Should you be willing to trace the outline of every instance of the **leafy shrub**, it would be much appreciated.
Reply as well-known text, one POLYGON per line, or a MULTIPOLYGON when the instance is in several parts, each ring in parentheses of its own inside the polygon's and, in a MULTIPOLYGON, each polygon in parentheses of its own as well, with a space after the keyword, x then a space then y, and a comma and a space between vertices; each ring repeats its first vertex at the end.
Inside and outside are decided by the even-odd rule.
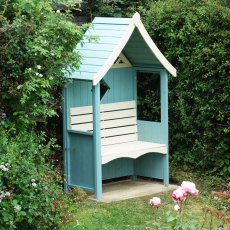
POLYGON ((178 73, 178 78, 170 78, 170 142, 171 158, 172 162, 183 167, 184 171, 188 168, 194 168, 207 171, 210 173, 226 176, 230 174, 230 156, 229 152, 230 116, 229 104, 230 100, 229 55, 229 38, 230 8, 223 6, 220 1, 214 0, 201 1, 199 0, 183 0, 181 1, 169 0, 159 1, 149 10, 143 11, 145 24, 149 32, 158 46, 177 69, 178 73))
POLYGON ((7 112, 10 120, 23 128, 33 125, 46 123, 48 118, 56 115, 61 103, 61 99, 62 87, 65 82, 64 76, 79 66, 80 60, 80 56, 77 52, 73 52, 77 44, 81 39, 85 30, 86 26, 78 26, 71 22, 70 14, 53 9, 60 0, 40 0, 36 1, 30 0, 17 0, 5 1, 0 6, 0 37, 1 41, 0 52, 0 74, 1 82, 0 86, 1 112, 7 112))
POLYGON ((0 225, 0 229, 55 229, 62 223, 72 219, 72 216, 69 209, 70 201, 72 204, 72 199, 78 199, 75 193, 73 198, 71 194, 63 194, 63 179, 58 170, 52 165, 46 162, 46 157, 53 153, 50 149, 54 144, 54 140, 50 140, 47 145, 43 143, 45 139, 44 134, 38 136, 32 132, 22 132, 16 133, 16 130, 7 131, 0 127, 1 140, 0 141, 0 225))
POLYGON ((11 131, 7 131, 0 127, 0 134, 1 138, 0 143, 0 229, 45 229, 56 228, 64 219, 68 213, 67 211, 68 197, 63 195, 61 182, 62 178, 56 169, 51 165, 46 162, 45 158, 51 154, 50 147, 54 144, 52 139, 48 144, 44 145, 44 135, 37 136, 32 132, 21 132, 17 133, 13 130, 11 131))
MULTIPOLYGON (((84 14, 90 17, 91 22, 94 16, 101 16, 120 17, 132 17, 139 7, 143 6, 147 7, 148 6, 152 6, 152 1, 146 0, 132 1, 134 0, 83 0, 81 6, 83 15, 84 14)), ((154 3, 157 0, 153 0, 154 3)))
POLYGON ((48 118, 55 116, 60 109, 62 88, 66 81, 64 77, 79 66, 80 60, 80 55, 74 51, 76 44, 80 41, 87 26, 79 27, 72 23, 69 9, 65 12, 58 10, 57 5, 61 0, 10 0, 3 0, 0 5, 0 39, 1 43, 0 50, 0 96, 1 100, 0 117, 0 229, 54 229, 62 222, 69 219, 68 206, 69 198, 62 193, 63 188, 61 183, 63 179, 56 168, 46 161, 54 153, 55 140, 47 138, 43 132, 53 132, 47 128, 48 118))

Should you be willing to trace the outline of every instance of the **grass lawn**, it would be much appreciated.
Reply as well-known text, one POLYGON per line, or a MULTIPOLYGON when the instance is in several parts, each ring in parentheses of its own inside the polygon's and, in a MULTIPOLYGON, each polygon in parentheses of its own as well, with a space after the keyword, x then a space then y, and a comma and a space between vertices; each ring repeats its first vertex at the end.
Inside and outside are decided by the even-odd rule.
MULTIPOLYGON (((63 226, 62 230, 80 229, 93 230, 100 230, 107 229, 111 230, 140 229, 156 229, 153 224, 154 222, 154 212, 157 211, 157 219, 163 226, 163 222, 167 227, 166 220, 168 211, 176 212, 173 210, 174 204, 171 199, 169 192, 162 194, 156 195, 162 199, 162 205, 157 209, 156 207, 152 207, 148 204, 148 200, 153 197, 145 197, 107 204, 99 203, 93 201, 87 200, 78 204, 74 214, 75 214, 75 221, 68 223, 63 226)), ((188 204, 186 208, 186 213, 190 213, 193 218, 201 223, 203 219, 203 214, 202 207, 206 206, 207 199, 202 198, 202 195, 198 197, 191 197, 188 204)), ((217 225, 222 222, 213 214, 213 220, 214 224, 212 229, 217 229, 217 225)), ((210 229, 209 221, 206 220, 203 229, 210 229)), ((224 229, 230 229, 230 225, 228 223, 228 227, 226 224, 224 229)), ((161 229, 167 229, 162 227, 161 229)), ((168 229, 173 229, 169 227, 168 229)))
MULTIPOLYGON (((73 204, 70 208, 74 216, 73 221, 64 224, 61 228, 61 230, 81 229, 90 230, 132 230, 157 229, 155 225, 154 224, 154 217, 156 212, 157 222, 160 226, 158 229, 174 229, 167 223, 168 213, 169 211, 175 215, 179 212, 174 211, 174 204, 170 195, 172 193, 170 192, 153 195, 159 197, 160 197, 162 203, 159 208, 153 207, 148 204, 149 199, 153 196, 132 199, 124 201, 110 203, 108 204, 97 202, 87 199, 73 204)), ((195 182, 200 192, 199 196, 191 196, 188 201, 184 214, 189 216, 185 217, 186 220, 194 220, 200 224, 194 228, 189 228, 193 225, 188 224, 188 227, 182 229, 201 229, 205 230, 211 229, 216 230, 222 221, 220 218, 222 212, 215 212, 221 209, 225 215, 225 217, 229 222, 230 199, 225 201, 214 196, 211 192, 214 189, 221 191, 221 186, 229 189, 229 185, 217 178, 213 177, 209 177, 195 176, 187 172, 185 177, 184 173, 181 175, 174 175, 174 178, 180 179, 177 181, 182 181, 181 176, 186 180, 195 182), (208 207, 213 211, 208 213, 208 218, 204 221, 204 215, 203 208, 208 207), (213 220, 213 224, 210 228, 211 215, 213 220), (203 228, 201 228, 202 223, 204 223, 203 228), (217 216, 219 213, 219 219, 217 216)), ((224 230, 230 230, 230 223, 225 223, 224 230)))

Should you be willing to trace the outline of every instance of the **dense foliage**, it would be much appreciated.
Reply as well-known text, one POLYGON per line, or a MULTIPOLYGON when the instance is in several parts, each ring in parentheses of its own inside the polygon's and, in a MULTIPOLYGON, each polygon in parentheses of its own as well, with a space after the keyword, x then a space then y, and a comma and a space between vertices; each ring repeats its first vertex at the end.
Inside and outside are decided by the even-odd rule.
POLYGON ((154 1, 156 0, 151 1, 145 0, 97 0, 83 0, 82 2, 82 6, 81 6, 83 13, 84 14, 90 17, 91 22, 94 16, 103 16, 122 17, 132 17, 136 10, 137 11, 139 7, 145 6, 145 8, 153 6, 154 1))
POLYGON ((48 124, 49 118, 57 114, 61 104, 62 85, 66 82, 64 76, 79 66, 80 60, 79 54, 73 51, 77 44, 84 34, 85 26, 79 27, 72 23, 69 11, 63 12, 57 8, 60 1, 50 0, 4 0, 0 5, 0 88, 0 167, 0 229, 54 229, 61 223, 67 214, 66 207, 68 200, 62 193, 62 184, 63 180, 56 167, 52 166, 51 162, 47 163, 47 159, 51 159, 56 145, 54 140, 47 135, 50 131, 48 124))
POLYGON ((82 37, 84 30, 71 22, 66 14, 60 12, 60 10, 55 11, 52 6, 53 1, 11 0, 0 6, 0 38, 1 42, 0 51, 0 73, 1 83, 0 87, 1 107, 1 112, 5 112, 11 120, 17 122, 18 125, 23 126, 34 125, 38 121, 46 122, 48 117, 55 115, 55 111, 60 104, 61 86, 63 82, 63 74, 72 69, 78 67, 80 58, 78 53, 72 52, 76 45, 82 37))
POLYGON ((230 19, 230 9, 219 3, 221 2, 214 0, 183 0, 179 1, 171 0, 159 1, 150 10, 142 11, 147 29, 158 46, 177 69, 179 74, 177 78, 170 78, 170 144, 173 163, 180 165, 183 169, 192 168, 220 174, 227 178, 230 172, 230 156, 229 152, 230 134, 230 84, 229 71, 230 67, 229 58, 229 49, 230 35, 229 31, 230 19))
POLYGON ((35 133, 21 132, 17 134, 14 129, 6 131, 4 128, 0 127, 0 183, 0 229, 55 229, 59 224, 63 222, 67 214, 68 207, 64 205, 69 203, 68 197, 63 194, 63 189, 61 185, 62 178, 55 168, 46 162, 46 157, 52 153, 50 146, 54 145, 53 140, 46 144, 44 144, 44 134, 36 135, 35 133))

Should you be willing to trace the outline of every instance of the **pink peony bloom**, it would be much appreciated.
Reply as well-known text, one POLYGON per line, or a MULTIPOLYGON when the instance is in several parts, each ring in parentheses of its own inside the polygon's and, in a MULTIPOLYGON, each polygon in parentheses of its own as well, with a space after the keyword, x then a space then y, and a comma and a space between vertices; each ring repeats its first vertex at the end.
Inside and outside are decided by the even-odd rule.
POLYGON ((174 191, 173 192, 171 195, 173 199, 174 202, 180 201, 184 201, 186 198, 186 193, 183 189, 182 187, 179 187, 174 191))
POLYGON ((181 185, 182 189, 187 193, 191 194, 192 195, 198 195, 199 192, 196 188, 195 184, 192 182, 187 181, 183 181, 181 185))
POLYGON ((161 199, 157 197, 153 197, 153 198, 149 200, 149 204, 152 206, 155 206, 159 207, 161 204, 161 199))
POLYGON ((174 210, 177 211, 181 208, 180 207, 177 203, 174 207, 174 210))

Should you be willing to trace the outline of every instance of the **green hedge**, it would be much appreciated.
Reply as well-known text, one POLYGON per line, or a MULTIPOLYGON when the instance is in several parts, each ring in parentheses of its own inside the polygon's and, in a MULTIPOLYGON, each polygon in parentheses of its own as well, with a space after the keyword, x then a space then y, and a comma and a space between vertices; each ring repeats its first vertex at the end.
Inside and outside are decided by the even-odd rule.
POLYGON ((230 172, 230 156, 229 152, 230 136, 230 106, 229 49, 230 35, 229 31, 230 19, 230 8, 221 5, 219 1, 213 0, 166 0, 164 1, 159 1, 149 10, 142 12, 145 25, 147 29, 158 46, 177 69, 178 73, 177 78, 170 77, 170 145, 171 159, 173 163, 184 169, 191 168, 221 175, 228 176, 230 172))
POLYGON ((0 229, 57 229, 58 225, 68 220, 69 216, 68 208, 69 202, 68 196, 63 195, 63 178, 60 174, 58 168, 53 166, 52 158, 55 158, 54 152, 58 153, 55 142, 51 137, 53 132, 57 136, 51 125, 55 127, 56 123, 49 120, 55 116, 60 109, 61 103, 62 86, 67 81, 63 77, 79 66, 80 62, 80 56, 77 52, 73 52, 78 42, 82 39, 86 26, 79 27, 73 23, 69 11, 57 10, 60 0, 2 0, 0 6, 0 122, 0 229))

